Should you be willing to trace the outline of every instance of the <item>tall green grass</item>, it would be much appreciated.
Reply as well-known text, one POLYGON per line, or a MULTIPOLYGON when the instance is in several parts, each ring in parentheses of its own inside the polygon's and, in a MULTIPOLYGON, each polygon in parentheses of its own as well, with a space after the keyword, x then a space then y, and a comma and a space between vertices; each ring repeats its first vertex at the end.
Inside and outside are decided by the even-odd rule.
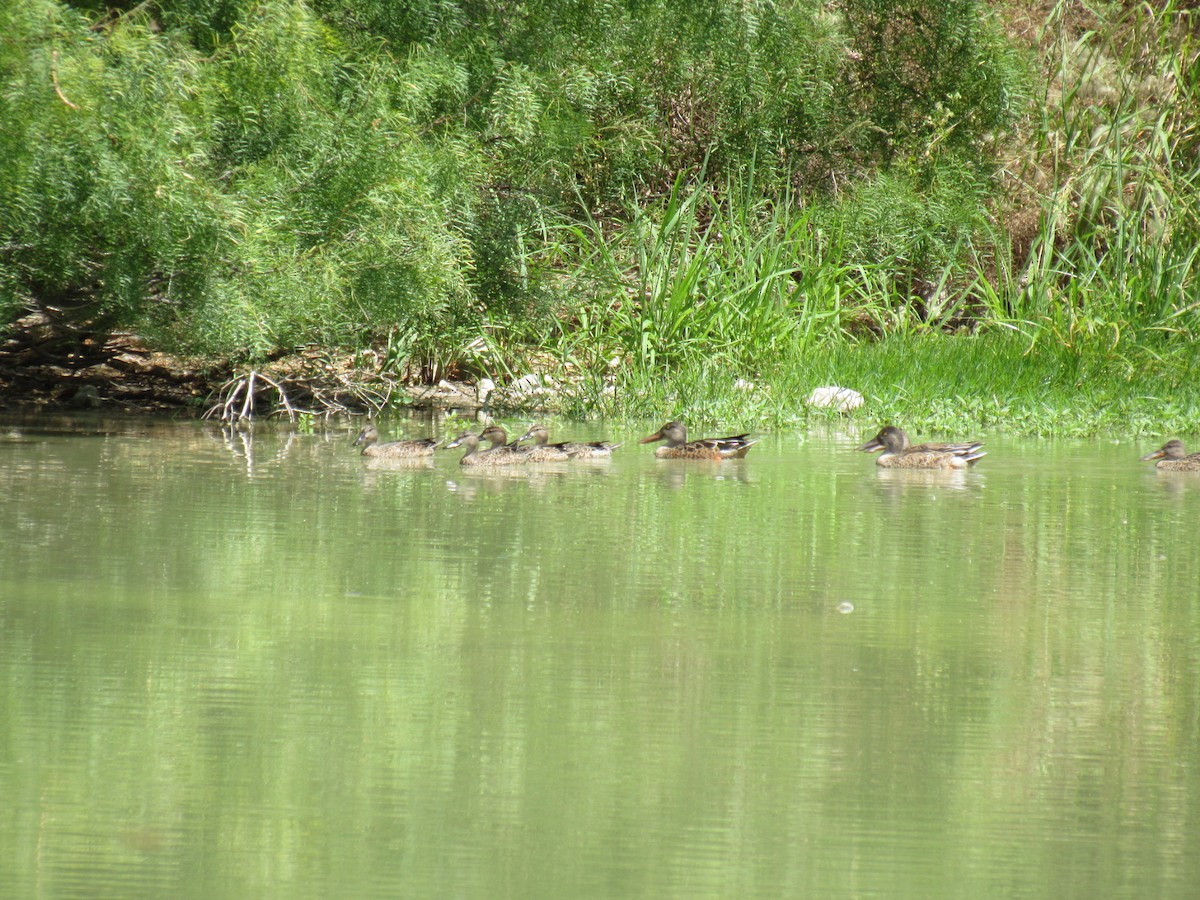
POLYGON ((1117 12, 1098 30, 1069 34, 1066 4, 1056 7, 1046 25, 1044 92, 1027 122, 1032 141, 1003 174, 1011 193, 1000 195, 950 153, 925 168, 895 167, 868 178, 838 198, 766 199, 752 192, 681 183, 660 205, 642 205, 617 225, 592 223, 575 234, 583 257, 574 282, 591 288, 592 301, 564 332, 563 359, 584 360, 580 347, 603 347, 609 359, 608 393, 579 404, 640 415, 656 408, 707 418, 780 423, 830 415, 806 409, 801 400, 817 385, 837 382, 868 395, 867 416, 905 418, 915 425, 1004 427, 1027 432, 1088 433, 1105 430, 1196 432, 1200 334, 1200 71, 1194 9, 1140 6, 1117 12), (1027 240, 1008 227, 1023 215, 1037 223, 1027 240))
POLYGON ((1141 4, 1118 10, 1098 29, 1076 34, 1067 21, 1073 9, 1063 2, 1054 7, 1044 27, 1048 73, 1029 152, 1015 161, 1020 200, 1038 208, 1038 225, 1025 255, 998 268, 988 300, 993 312, 1003 309, 1059 342, 1108 341, 1116 348, 1135 344, 1169 353, 1173 346, 1200 338, 1197 298, 1200 294, 1200 133, 1197 126, 1200 101, 1200 44, 1196 40, 1197 12, 1170 1, 1160 6, 1141 4))

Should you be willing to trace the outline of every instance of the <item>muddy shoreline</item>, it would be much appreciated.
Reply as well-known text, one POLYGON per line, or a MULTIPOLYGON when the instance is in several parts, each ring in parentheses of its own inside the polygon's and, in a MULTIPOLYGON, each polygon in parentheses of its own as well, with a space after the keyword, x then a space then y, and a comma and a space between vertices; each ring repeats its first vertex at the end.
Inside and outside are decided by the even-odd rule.
POLYGON ((0 342, 0 410, 31 412, 38 410, 92 410, 136 414, 235 419, 296 415, 374 414, 393 407, 477 409, 488 402, 493 385, 485 380, 475 383, 441 381, 435 384, 408 384, 362 363, 373 361, 371 354, 347 355, 314 348, 270 361, 254 368, 213 360, 178 357, 151 349, 136 335, 126 332, 107 333, 73 328, 36 313, 11 326, 0 342))

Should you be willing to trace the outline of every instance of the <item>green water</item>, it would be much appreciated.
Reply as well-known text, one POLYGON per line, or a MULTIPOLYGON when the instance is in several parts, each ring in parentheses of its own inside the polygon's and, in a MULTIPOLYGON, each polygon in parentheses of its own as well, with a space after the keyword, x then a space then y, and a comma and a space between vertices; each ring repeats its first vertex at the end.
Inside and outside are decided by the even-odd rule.
POLYGON ((375 467, 351 451, 352 426, 329 434, 232 436, 194 424, 108 422, 106 434, 0 429, 0 790, 0 897, 1186 897, 1200 884, 1200 475, 1162 475, 1136 459, 1157 443, 1022 443, 987 434, 989 456, 967 474, 880 473, 854 446, 861 432, 766 435, 746 460, 724 464, 661 462, 629 432, 555 422, 561 436, 625 439, 612 462, 476 475, 441 455, 427 468, 375 467))

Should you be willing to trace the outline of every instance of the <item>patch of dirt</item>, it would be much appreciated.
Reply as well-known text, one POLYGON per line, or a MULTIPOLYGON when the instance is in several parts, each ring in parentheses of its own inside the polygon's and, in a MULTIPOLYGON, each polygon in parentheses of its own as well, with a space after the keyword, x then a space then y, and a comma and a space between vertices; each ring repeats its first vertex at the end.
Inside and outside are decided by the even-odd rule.
POLYGON ((479 407, 478 389, 466 384, 409 385, 379 373, 373 353, 334 355, 318 347, 272 361, 254 371, 219 360, 187 359, 156 351, 131 332, 101 332, 38 311, 26 316, 8 328, 0 339, 0 409, 103 409, 134 413, 172 413, 196 416, 213 415, 230 419, 285 413, 287 406, 299 413, 377 412, 390 405, 479 407))
POLYGON ((215 365, 186 361, 148 349, 133 335, 125 333, 106 334, 38 312, 23 317, 7 329, 0 344, 0 408, 45 407, 91 408, 114 407, 131 412, 161 412, 169 410, 203 410, 204 401, 222 375, 215 365))

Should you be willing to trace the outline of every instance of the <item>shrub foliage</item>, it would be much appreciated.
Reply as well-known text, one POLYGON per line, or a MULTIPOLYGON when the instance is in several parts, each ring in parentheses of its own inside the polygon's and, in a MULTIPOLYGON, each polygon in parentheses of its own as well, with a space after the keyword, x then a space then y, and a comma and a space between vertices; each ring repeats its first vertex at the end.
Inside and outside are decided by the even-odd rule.
POLYGON ((1096 28, 1073 31, 1065 7, 1052 10, 1036 43, 1019 45, 981 0, 750 0, 416 0, 180 0, 176 3, 2 0, 0 25, 0 324, 35 309, 139 331, 164 346, 251 361, 313 342, 344 347, 384 343, 400 356, 460 358, 467 344, 546 346, 576 360, 581 335, 649 372, 694 355, 783 354, 868 333, 992 318, 1068 340, 1100 322, 1137 334, 1192 337, 1196 326, 1197 74, 1193 10, 1116 6, 1096 28))

